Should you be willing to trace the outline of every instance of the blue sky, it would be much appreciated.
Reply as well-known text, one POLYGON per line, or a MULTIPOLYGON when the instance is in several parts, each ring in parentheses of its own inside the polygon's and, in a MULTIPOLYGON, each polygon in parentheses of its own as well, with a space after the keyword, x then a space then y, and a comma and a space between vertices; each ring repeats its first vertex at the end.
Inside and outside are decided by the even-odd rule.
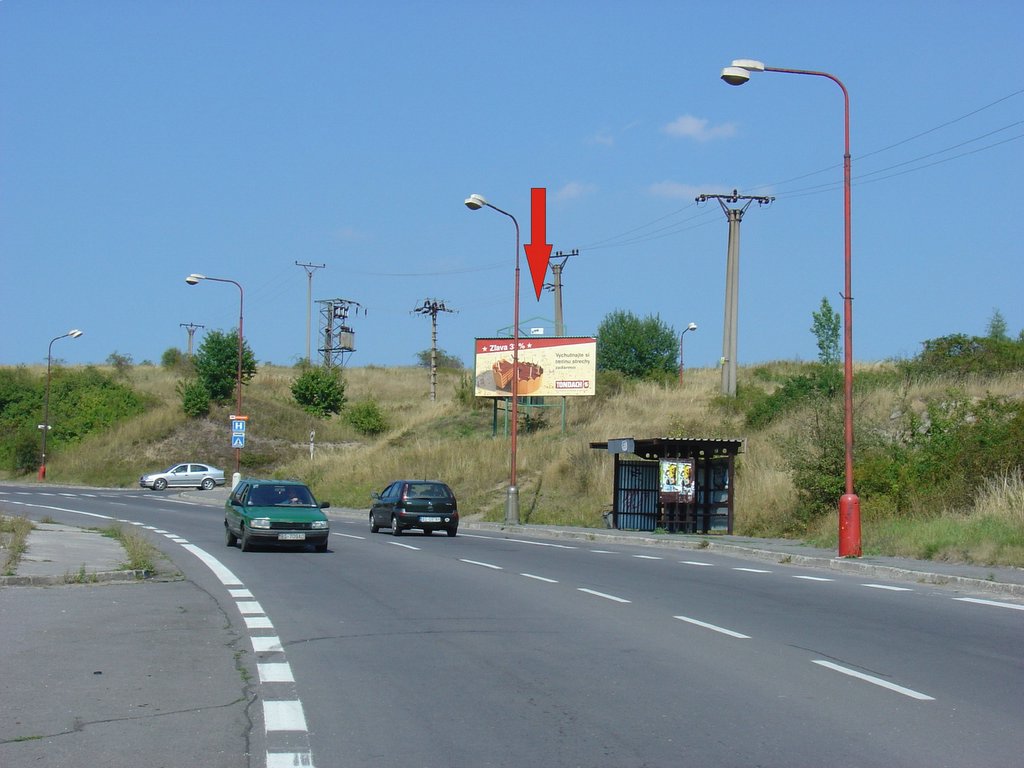
MULTIPOLYGON (((565 266, 563 303, 568 334, 591 335, 612 310, 659 316, 677 332, 693 321, 700 329, 685 336, 686 367, 714 367, 721 355, 728 222, 717 204, 694 205, 698 193, 775 195, 771 207, 751 207, 743 219, 740 254, 739 363, 818 358, 811 317, 823 297, 842 310, 842 91, 823 78, 761 73, 739 89, 722 83, 718 73, 735 58, 757 58, 770 66, 829 71, 850 90, 852 119, 854 356, 859 362, 913 356, 924 340, 956 332, 983 334, 997 309, 1014 336, 1024 328, 1021 180, 1024 176, 1024 5, 1016 0, 920 2, 582 2, 149 2, 4 0, 0 4, 0 212, 2 365, 45 363, 48 341, 74 327, 86 335, 55 344, 54 355, 70 363, 102 363, 114 351, 142 362, 188 342, 183 322, 228 331, 238 323, 238 291, 231 285, 183 282, 192 271, 239 281, 245 289, 245 335, 259 360, 288 366, 306 355, 307 273, 295 261, 328 265, 313 274, 313 299, 351 299, 363 310, 349 317, 357 346, 347 365, 411 365, 430 344, 430 320, 411 311, 431 297, 458 311, 438 317, 439 346, 470 364, 475 340, 511 326, 515 254, 512 221, 490 210, 468 211, 462 200, 476 192, 515 216, 529 239, 531 187, 546 187, 548 240, 556 251, 580 250, 565 266)), ((552 325, 553 294, 536 298, 522 257, 522 326, 552 325)))

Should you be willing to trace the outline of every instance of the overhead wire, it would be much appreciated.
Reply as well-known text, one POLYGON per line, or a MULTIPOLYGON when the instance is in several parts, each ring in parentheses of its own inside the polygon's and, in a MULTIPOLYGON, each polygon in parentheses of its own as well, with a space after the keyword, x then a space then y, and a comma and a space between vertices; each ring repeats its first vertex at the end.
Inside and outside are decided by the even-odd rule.
MULTIPOLYGON (((1017 121, 997 129, 925 155, 855 176, 852 183, 860 184, 880 181, 920 170, 997 147, 1019 139, 1024 135, 1019 135, 982 147, 929 163, 875 178, 868 178, 934 157, 1017 126, 1024 121, 1017 121)), ((694 207, 694 203, 622 232, 602 239, 583 247, 587 250, 621 247, 658 239, 690 230, 703 224, 687 227, 682 225, 696 217, 664 226, 634 237, 627 237, 694 207)), ((776 197, 799 197, 822 193, 841 187, 843 183, 841 179, 785 192, 778 189, 788 184, 842 168, 842 164, 835 164, 780 181, 761 184, 746 188, 754 190, 772 189, 776 197)), ((1024 89, 1019 89, 964 114, 888 145, 854 157, 855 162, 886 152, 955 124, 1024 93, 1024 89)))

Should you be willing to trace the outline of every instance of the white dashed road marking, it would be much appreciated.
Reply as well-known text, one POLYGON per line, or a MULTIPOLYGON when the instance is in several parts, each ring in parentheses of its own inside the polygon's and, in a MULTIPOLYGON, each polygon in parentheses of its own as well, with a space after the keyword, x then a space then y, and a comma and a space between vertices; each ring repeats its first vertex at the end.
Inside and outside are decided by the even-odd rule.
POLYGON ((825 660, 813 660, 813 663, 821 666, 887 689, 908 697, 924 701, 932 701, 934 698, 925 694, 895 684, 880 678, 865 674, 855 670, 841 666, 825 660))
POLYGON ((687 623, 707 629, 739 639, 751 639, 750 636, 741 633, 685 616, 675 616, 674 618, 687 623))

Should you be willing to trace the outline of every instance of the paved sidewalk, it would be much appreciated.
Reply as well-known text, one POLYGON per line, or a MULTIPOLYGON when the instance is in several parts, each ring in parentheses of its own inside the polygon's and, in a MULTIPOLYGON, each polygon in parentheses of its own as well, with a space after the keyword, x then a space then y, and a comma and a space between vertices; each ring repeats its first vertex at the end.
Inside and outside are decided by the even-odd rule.
POLYGON ((0 576, 0 586, 45 585, 118 581, 133 581, 150 576, 150 572, 125 569, 128 558, 120 541, 95 531, 74 526, 36 522, 26 541, 26 551, 21 557, 14 576, 0 576))

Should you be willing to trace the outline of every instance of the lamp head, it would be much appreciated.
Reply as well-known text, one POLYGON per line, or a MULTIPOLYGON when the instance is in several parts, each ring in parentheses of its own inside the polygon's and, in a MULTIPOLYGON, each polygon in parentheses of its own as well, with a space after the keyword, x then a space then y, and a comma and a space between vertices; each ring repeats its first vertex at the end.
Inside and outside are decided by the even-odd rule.
POLYGON ((83 335, 82 331, 78 329, 71 329, 67 335, 72 338, 77 338, 83 335))
POLYGON ((185 282, 191 285, 195 285, 201 280, 206 279, 205 275, 194 273, 189 275, 185 278, 185 282))
POLYGON ((727 83, 731 85, 741 85, 749 81, 749 72, 765 71, 765 67, 764 63, 756 60, 746 59, 737 59, 732 62, 730 66, 723 69, 721 73, 721 78, 727 83))
POLYGON ((746 83, 749 79, 749 71, 743 68, 734 66, 730 66, 723 69, 720 76, 722 80, 731 85, 736 86, 746 83))
POLYGON ((693 331, 697 330, 698 326, 695 322, 690 322, 687 327, 687 330, 692 331, 693 331))
POLYGON ((463 202, 470 210, 477 210, 487 205, 486 199, 482 196, 478 194, 472 194, 463 202))

